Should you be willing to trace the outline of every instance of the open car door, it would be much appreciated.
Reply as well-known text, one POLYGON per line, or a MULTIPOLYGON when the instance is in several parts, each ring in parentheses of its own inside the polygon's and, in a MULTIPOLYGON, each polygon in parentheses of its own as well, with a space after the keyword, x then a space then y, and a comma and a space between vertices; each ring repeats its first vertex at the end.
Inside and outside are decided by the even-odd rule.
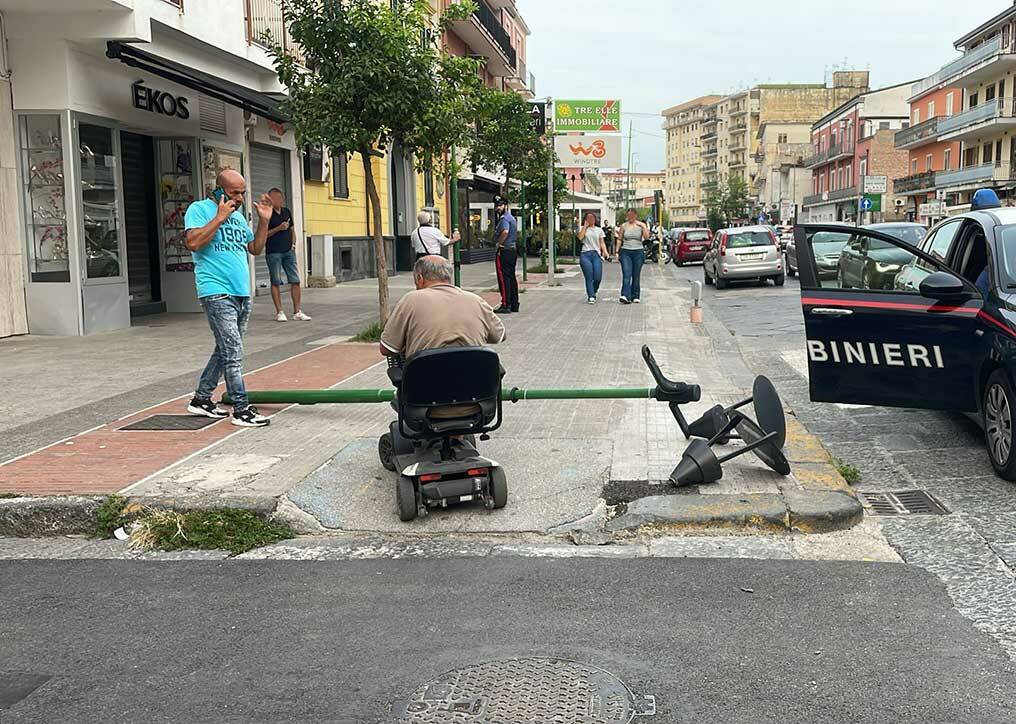
POLYGON ((951 272, 943 262, 896 238, 865 228, 815 224, 797 226, 795 236, 806 330, 811 399, 815 401, 972 412, 978 409, 978 374, 986 343, 978 316, 984 302, 974 285, 951 272), (896 283, 897 276, 915 261, 932 271, 915 290, 896 283))

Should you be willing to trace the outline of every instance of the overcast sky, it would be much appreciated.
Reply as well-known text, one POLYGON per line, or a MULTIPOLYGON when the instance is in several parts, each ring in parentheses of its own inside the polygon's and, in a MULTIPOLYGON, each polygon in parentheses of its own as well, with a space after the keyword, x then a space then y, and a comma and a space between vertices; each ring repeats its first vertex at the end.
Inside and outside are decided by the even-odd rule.
POLYGON ((836 6, 802 0, 518 0, 518 5, 532 32, 528 47, 528 68, 536 77, 537 95, 579 99, 621 98, 626 134, 629 121, 634 121, 636 165, 639 170, 663 170, 664 144, 660 110, 708 93, 724 94, 759 83, 820 83, 833 68, 870 69, 873 88, 925 77, 956 56, 951 42, 1012 4, 1012 0, 858 0, 836 6))

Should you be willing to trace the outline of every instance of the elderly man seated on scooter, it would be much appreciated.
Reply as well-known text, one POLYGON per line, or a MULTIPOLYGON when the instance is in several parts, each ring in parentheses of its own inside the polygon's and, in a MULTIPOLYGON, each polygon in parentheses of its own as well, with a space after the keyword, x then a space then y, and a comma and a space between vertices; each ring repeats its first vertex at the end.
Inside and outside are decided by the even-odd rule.
POLYGON ((416 289, 401 299, 389 317, 381 337, 380 350, 386 356, 407 359, 424 350, 451 347, 469 347, 500 343, 506 338, 505 327, 490 305, 478 296, 453 285, 453 265, 444 257, 432 255, 419 258, 414 267, 414 278, 416 289))

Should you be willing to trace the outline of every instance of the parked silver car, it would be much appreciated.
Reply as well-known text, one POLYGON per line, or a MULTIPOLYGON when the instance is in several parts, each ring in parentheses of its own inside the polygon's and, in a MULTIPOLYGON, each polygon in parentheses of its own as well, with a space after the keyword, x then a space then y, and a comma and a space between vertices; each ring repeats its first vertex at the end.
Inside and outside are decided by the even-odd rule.
POLYGON ((715 283, 717 289, 723 289, 732 280, 755 279, 761 280, 772 279, 778 287, 785 283, 785 270, 777 239, 771 230, 764 226, 747 226, 720 230, 715 235, 712 244, 703 261, 705 285, 715 283))

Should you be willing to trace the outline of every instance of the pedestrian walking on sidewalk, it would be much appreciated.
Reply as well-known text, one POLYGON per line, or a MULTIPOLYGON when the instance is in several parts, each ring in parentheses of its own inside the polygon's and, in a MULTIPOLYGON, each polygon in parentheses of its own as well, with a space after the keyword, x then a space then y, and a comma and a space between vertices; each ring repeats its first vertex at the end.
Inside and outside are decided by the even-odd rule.
POLYGON ((445 256, 445 248, 458 243, 461 237, 458 229, 454 230, 450 239, 443 234, 440 230, 432 225, 432 214, 424 209, 417 214, 418 227, 411 236, 417 261, 427 255, 445 256))
POLYGON ((510 212, 507 202, 503 199, 498 199, 495 203, 495 209, 500 217, 495 233, 497 248, 496 265, 499 288, 502 300, 501 306, 494 311, 502 314, 519 312, 519 292, 516 274, 516 268, 518 257, 518 228, 517 221, 510 212))
POLYGON ((192 253, 198 298, 205 311, 216 344, 210 359, 201 375, 196 392, 188 407, 188 413, 214 418, 225 418, 230 414, 215 404, 211 397, 220 380, 225 377, 227 391, 233 402, 232 424, 244 427, 260 427, 270 424, 248 401, 243 380, 243 341, 252 307, 249 273, 248 254, 260 255, 266 247, 273 210, 272 199, 266 194, 254 204, 259 221, 256 234, 240 211, 247 188, 244 177, 236 171, 226 169, 219 174, 216 181, 217 187, 209 198, 191 204, 185 213, 186 245, 192 253))
POLYGON ((303 313, 301 306, 301 284, 296 255, 291 211, 285 207, 285 197, 280 189, 274 187, 267 193, 272 203, 273 211, 269 224, 266 252, 267 265, 270 273, 271 294, 276 310, 276 322, 287 322, 287 317, 282 309, 281 286, 288 281, 294 311, 293 319, 300 321, 311 321, 311 317, 303 313))
POLYGON ((626 213, 626 221, 621 225, 614 251, 619 255, 622 271, 622 287, 619 301, 623 304, 640 303, 640 277, 642 268, 645 262, 645 250, 643 242, 649 239, 650 233, 648 226, 644 223, 638 220, 636 209, 628 209, 626 213))
POLYGON ((588 304, 595 304, 603 273, 603 262, 608 255, 605 243, 605 233, 598 225, 595 215, 591 212, 586 214, 582 227, 578 234, 578 238, 582 243, 582 250, 580 256, 580 266, 584 275, 587 300, 588 304))

